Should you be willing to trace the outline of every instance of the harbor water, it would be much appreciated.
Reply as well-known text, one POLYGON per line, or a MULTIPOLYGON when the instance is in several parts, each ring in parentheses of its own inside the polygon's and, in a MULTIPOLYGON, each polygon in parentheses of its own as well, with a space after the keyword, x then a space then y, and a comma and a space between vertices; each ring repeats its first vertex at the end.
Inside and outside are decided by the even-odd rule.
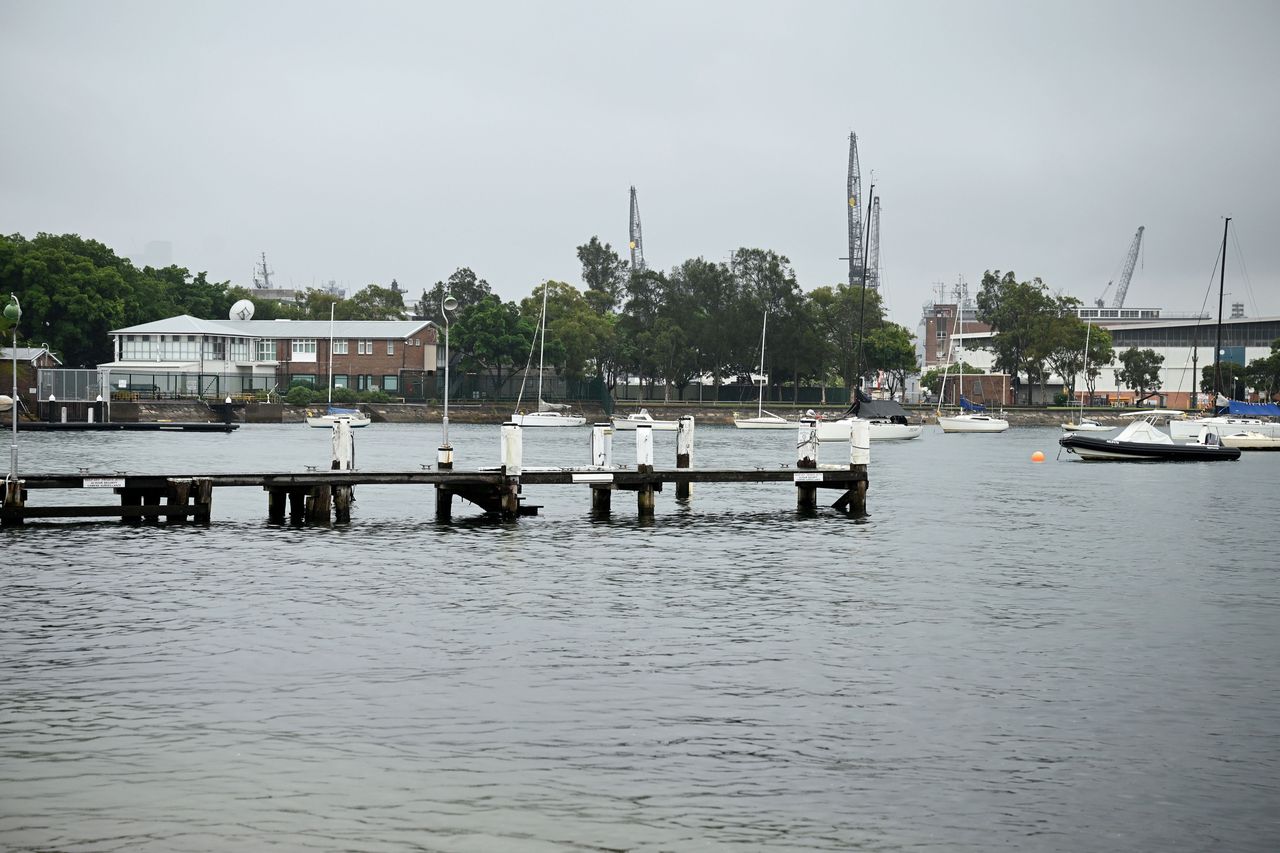
MULTIPOLYGON (((922 440, 873 445, 867 520, 858 524, 830 510, 799 516, 790 484, 697 485, 687 505, 661 492, 654 520, 639 521, 631 494, 616 493, 611 518, 592 518, 587 487, 525 488, 541 514, 507 524, 483 521, 471 505, 455 499, 453 524, 436 524, 431 487, 357 487, 352 524, 327 529, 268 526, 262 490, 216 489, 211 526, 130 527, 112 523, 34 525, 0 533, 0 849, 40 851, 662 851, 781 850, 1274 851, 1280 837, 1280 569, 1280 454, 1247 454, 1237 463, 1113 464, 1057 460, 1057 429, 1018 428, 1001 435, 945 435, 931 425, 922 440)), ((33 473, 300 471, 329 463, 329 432, 288 425, 243 427, 232 434, 132 433, 22 434, 18 468, 33 473)), ((751 467, 795 463, 795 434, 698 426, 693 464, 751 467)), ((355 432, 358 468, 413 471, 434 461, 440 426, 376 425, 355 432)), ((525 430, 526 466, 587 464, 589 429, 525 430)), ((457 468, 498 464, 498 427, 452 426, 457 468)), ((674 433, 654 435, 658 466, 674 465, 674 433)), ((614 461, 634 462, 632 437, 617 435, 614 461)), ((840 448, 824 444, 821 462, 839 462, 840 448)))

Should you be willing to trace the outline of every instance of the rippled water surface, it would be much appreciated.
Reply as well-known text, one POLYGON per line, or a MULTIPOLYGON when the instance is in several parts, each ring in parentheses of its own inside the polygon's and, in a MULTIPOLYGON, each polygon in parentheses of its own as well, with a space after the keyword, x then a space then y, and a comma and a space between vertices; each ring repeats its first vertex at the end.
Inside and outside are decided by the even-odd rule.
MULTIPOLYGON (((1276 546, 1280 454, 1247 454, 1240 463, 1151 465, 1056 462, 1056 430, 1027 428, 996 436, 945 436, 932 427, 921 441, 873 446, 868 523, 855 524, 830 511, 798 517, 791 485, 699 486, 687 507, 660 493, 654 522, 639 523, 630 494, 616 493, 611 520, 592 520, 586 487, 526 488, 542 515, 506 525, 479 521, 469 504, 455 503, 455 523, 438 526, 430 487, 359 487, 352 525, 327 530, 268 526, 262 490, 217 489, 211 527, 133 528, 110 523, 43 525, 5 531, 0 620, 0 849, 48 851, 323 850, 1275 850, 1280 836, 1280 569, 1276 546)), ((22 435, 22 471, 234 472, 328 465, 328 433, 296 426, 246 427, 230 435, 143 434, 22 435)), ((793 461, 794 436, 699 426, 694 464, 769 465, 793 461)), ((359 468, 403 471, 433 460, 439 427, 375 425, 356 433, 359 468)), ((585 464, 587 430, 526 430, 526 465, 585 464)), ((459 468, 497 463, 498 427, 453 426, 459 468)), ((674 436, 656 435, 658 463, 674 460, 674 436)), ((620 434, 614 453, 623 462, 632 440, 620 434)))

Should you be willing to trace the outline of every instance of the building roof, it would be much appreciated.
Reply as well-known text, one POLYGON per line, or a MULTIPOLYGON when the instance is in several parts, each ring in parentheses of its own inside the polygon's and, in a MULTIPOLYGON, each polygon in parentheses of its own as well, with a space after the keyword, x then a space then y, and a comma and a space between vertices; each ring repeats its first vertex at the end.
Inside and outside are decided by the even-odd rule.
MULTIPOLYGON (((46 347, 17 347, 16 354, 18 360, 30 362, 34 362, 43 355, 47 355, 60 365, 63 362, 46 347)), ((14 352, 12 347, 0 348, 0 360, 12 360, 14 357, 14 352)))
POLYGON ((124 328, 111 330, 110 334, 196 334, 277 339, 310 338, 329 338, 331 331, 335 338, 404 339, 409 338, 434 325, 430 320, 386 321, 354 320, 335 321, 331 324, 329 320, 204 320, 187 314, 124 328))

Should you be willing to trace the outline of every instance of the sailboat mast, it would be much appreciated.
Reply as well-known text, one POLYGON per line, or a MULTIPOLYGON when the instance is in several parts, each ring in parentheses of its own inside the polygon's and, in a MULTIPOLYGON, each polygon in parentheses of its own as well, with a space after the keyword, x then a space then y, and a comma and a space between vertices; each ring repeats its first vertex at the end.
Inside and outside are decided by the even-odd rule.
POLYGON ((547 299, 547 287, 549 280, 544 282, 540 327, 539 364, 538 387, 538 411, 542 411, 543 403, 542 392, 543 370, 543 362, 545 346, 546 311, 547 299))
POLYGON ((759 368, 760 384, 758 395, 758 417, 762 417, 763 413, 763 395, 765 380, 764 368, 765 352, 765 339, 767 327, 767 309, 765 309, 762 327, 762 335, 760 353, 760 364, 759 368))
MULTIPOLYGON (((1086 337, 1083 355, 1083 377, 1085 380, 1087 390, 1088 356, 1088 348, 1091 329, 1091 324, 1086 319, 1086 337)), ((1084 394, 1081 392, 1080 403, 1080 418, 1083 419, 1084 403, 1084 394)))
POLYGON ((328 386, 327 403, 332 405, 333 374, 332 372, 333 360, 334 336, 334 313, 336 306, 336 302, 331 304, 330 330, 328 352, 328 386))
POLYGON ((1216 408, 1221 386, 1222 324, 1225 274, 1225 267, 1227 248, 1227 237, 1230 217, 1226 217, 1224 223, 1224 233, 1221 254, 1220 285, 1216 339, 1214 355, 1214 397, 1213 404, 1216 408))

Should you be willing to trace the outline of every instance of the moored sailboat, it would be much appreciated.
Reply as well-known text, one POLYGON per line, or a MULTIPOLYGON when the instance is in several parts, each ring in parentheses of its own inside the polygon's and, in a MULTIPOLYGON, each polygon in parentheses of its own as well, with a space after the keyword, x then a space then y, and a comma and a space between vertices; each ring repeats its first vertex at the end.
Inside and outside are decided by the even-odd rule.
MULTIPOLYGON (((538 332, 539 352, 538 390, 537 394, 538 408, 536 412, 525 413, 520 409, 528 367, 527 363, 515 410, 511 417, 512 422, 523 427, 573 427, 585 425, 586 417, 565 413, 569 406, 548 403, 543 399, 542 390, 546 324, 547 288, 549 282, 544 282, 543 288, 541 312, 538 332)), ((532 353, 531 347, 530 362, 532 353)))

